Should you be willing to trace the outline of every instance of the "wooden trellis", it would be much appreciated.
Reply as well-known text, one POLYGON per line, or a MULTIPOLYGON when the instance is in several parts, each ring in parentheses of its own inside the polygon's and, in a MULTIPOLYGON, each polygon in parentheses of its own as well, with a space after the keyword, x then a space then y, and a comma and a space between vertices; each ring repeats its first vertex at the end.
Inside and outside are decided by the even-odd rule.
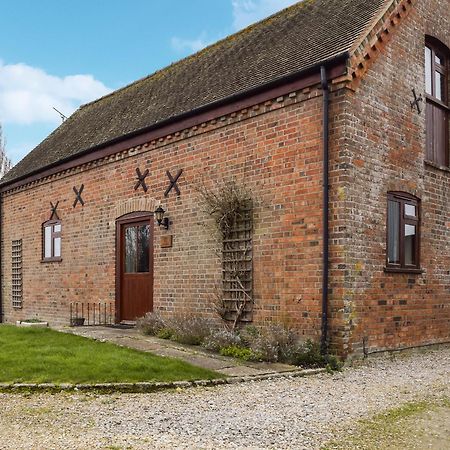
POLYGON ((252 206, 250 201, 245 206, 241 208, 236 212, 232 226, 223 231, 222 265, 223 277, 222 281, 223 285, 222 292, 223 290, 224 319, 235 322, 235 326, 238 322, 251 322, 253 310, 253 282, 252 221, 252 206))
POLYGON ((22 239, 18 240, 13 240, 12 243, 12 306, 15 308, 22 308, 23 285, 22 266, 22 239))

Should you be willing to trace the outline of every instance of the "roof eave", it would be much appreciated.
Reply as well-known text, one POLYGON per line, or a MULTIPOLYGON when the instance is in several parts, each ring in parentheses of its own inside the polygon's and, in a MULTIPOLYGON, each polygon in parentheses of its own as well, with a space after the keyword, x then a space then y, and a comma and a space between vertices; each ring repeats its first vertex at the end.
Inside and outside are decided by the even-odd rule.
MULTIPOLYGON (((68 157, 64 158, 21 176, 12 179, 5 182, 0 181, 0 192, 16 188, 27 183, 49 175, 49 172, 73 161, 80 160, 87 155, 118 144, 148 133, 194 117, 206 112, 217 109, 225 105, 235 103, 245 98, 257 95, 263 92, 280 87, 289 83, 306 77, 311 74, 319 71, 321 66, 325 66, 329 69, 336 66, 345 65, 350 57, 350 53, 347 50, 335 56, 320 62, 300 71, 275 79, 248 90, 242 91, 216 101, 206 104, 194 109, 169 118, 146 127, 118 137, 84 150, 68 157)), ((66 168, 52 171, 55 173, 66 168)), ((341 73, 330 78, 331 79, 341 75, 341 73)), ((80 164, 87 162, 83 160, 80 164)))

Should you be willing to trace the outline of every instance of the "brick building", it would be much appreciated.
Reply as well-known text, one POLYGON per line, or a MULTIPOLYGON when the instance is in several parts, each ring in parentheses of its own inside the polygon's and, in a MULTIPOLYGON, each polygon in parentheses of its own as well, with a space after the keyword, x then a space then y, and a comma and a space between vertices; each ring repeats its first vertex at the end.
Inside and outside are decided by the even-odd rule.
POLYGON ((305 0, 204 50, 94 102, 83 106, 9 172, 1 183, 1 318, 6 322, 37 316, 54 324, 69 324, 71 305, 106 305, 116 321, 131 320, 153 309, 165 314, 188 313, 213 317, 218 295, 232 320, 242 305, 241 318, 261 326, 269 321, 289 323, 307 337, 326 338, 343 355, 450 341, 450 214, 449 123, 450 0, 305 0), (232 229, 221 234, 213 231, 214 218, 204 207, 204 191, 220 196, 231 184, 247 198, 232 229))

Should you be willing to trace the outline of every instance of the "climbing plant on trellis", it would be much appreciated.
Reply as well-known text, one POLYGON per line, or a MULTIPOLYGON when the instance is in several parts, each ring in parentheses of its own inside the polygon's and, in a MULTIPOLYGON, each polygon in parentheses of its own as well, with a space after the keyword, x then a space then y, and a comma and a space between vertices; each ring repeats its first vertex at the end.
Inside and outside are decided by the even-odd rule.
POLYGON ((215 303, 216 310, 223 319, 231 323, 233 328, 237 327, 239 323, 251 322, 253 311, 253 250, 252 245, 253 223, 253 202, 247 190, 233 182, 223 184, 216 192, 203 187, 200 191, 208 213, 214 218, 220 240, 222 269, 222 276, 221 287, 216 294, 215 303))

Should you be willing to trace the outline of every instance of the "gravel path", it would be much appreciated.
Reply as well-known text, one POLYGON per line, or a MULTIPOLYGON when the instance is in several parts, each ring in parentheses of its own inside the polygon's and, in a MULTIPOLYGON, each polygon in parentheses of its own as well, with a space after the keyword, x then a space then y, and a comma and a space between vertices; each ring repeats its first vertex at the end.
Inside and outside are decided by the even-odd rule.
POLYGON ((357 419, 370 416, 385 409, 397 406, 407 401, 431 397, 450 397, 450 348, 408 356, 400 356, 395 359, 374 359, 363 366, 332 375, 325 374, 304 378, 278 379, 211 388, 201 388, 150 394, 110 395, 58 394, 22 395, 0 394, 0 449, 66 449, 123 448, 214 449, 233 448, 262 449, 269 448, 314 449, 330 439, 341 436, 353 428, 357 419))

